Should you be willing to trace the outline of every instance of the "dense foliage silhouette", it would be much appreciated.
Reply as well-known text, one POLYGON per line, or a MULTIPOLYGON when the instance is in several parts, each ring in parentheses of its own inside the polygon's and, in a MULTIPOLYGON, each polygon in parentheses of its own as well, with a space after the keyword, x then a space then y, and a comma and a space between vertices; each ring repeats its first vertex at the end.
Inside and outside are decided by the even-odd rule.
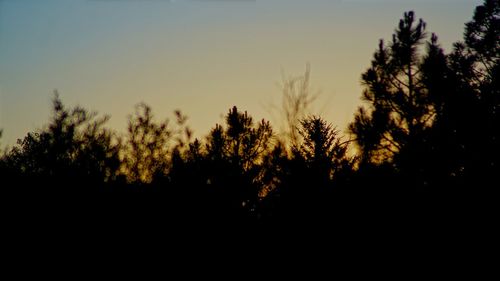
POLYGON ((498 0, 487 0, 475 10, 473 21, 466 24, 463 42, 457 42, 449 55, 440 47, 436 34, 427 35, 425 21, 416 19, 414 12, 405 13, 388 45, 381 40, 368 70, 362 74, 364 105, 360 107, 349 127, 350 135, 342 136, 340 131, 319 116, 305 116, 304 108, 313 100, 307 91, 309 73, 286 84, 284 96, 285 134, 276 134, 267 120, 255 122, 249 114, 233 106, 226 115, 224 124, 216 124, 204 139, 193 139, 183 114, 175 111, 176 122, 156 121, 150 107, 145 104, 139 104, 134 115, 130 116, 127 131, 123 136, 104 126, 109 118, 78 107, 66 108, 56 92, 53 100, 52 117, 46 127, 29 133, 12 148, 2 151, 0 166, 3 193, 12 195, 12 204, 36 217, 71 216, 71 220, 91 217, 101 222, 125 220, 146 223, 160 220, 166 223, 227 222, 240 224, 257 223, 296 223, 318 220, 325 224, 343 222, 365 222, 373 218, 394 218, 413 222, 422 215, 428 220, 436 222, 443 218, 438 215, 462 207, 484 206, 489 193, 496 192, 500 170, 500 42, 500 5, 498 0))

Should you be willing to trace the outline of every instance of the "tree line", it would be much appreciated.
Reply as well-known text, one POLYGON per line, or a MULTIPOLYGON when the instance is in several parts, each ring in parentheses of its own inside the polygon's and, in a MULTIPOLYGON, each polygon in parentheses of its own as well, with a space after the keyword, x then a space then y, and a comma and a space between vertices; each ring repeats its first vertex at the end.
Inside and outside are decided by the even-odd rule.
POLYGON ((498 188, 500 169, 500 1, 486 0, 475 9, 472 21, 465 25, 463 41, 455 43, 450 54, 443 50, 436 35, 428 33, 425 22, 416 18, 414 12, 406 12, 396 28, 390 42, 380 41, 369 67, 361 76, 364 89, 362 96, 363 105, 357 110, 346 135, 321 117, 307 114, 307 108, 313 99, 308 91, 309 74, 284 82, 283 115, 286 125, 283 132, 277 133, 267 120, 254 120, 250 114, 235 107, 229 109, 222 124, 216 124, 203 139, 194 139, 185 115, 177 110, 171 120, 156 120, 150 105, 138 104, 129 119, 126 134, 119 134, 105 125, 109 118, 80 107, 67 108, 57 93, 53 97, 51 118, 46 126, 28 134, 13 147, 3 151, 0 160, 0 170, 3 194, 16 194, 31 204, 45 208, 82 202, 82 198, 105 198, 101 205, 129 208, 151 208, 182 217, 227 219, 235 221, 266 221, 319 217, 339 211, 337 207, 355 203, 378 208, 389 202, 402 205, 419 200, 459 194, 486 194, 498 188))

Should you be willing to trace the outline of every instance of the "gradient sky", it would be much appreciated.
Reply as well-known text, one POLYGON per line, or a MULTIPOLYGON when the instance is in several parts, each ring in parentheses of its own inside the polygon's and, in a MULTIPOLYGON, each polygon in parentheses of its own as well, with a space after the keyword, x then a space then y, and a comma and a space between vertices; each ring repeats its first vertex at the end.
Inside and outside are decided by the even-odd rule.
POLYGON ((134 111, 134 105, 142 101, 151 105, 157 118, 171 117, 173 109, 180 109, 189 116, 189 123, 197 136, 203 136, 218 122, 231 106, 235 105, 257 118, 265 118, 275 122, 266 108, 270 103, 279 104, 281 96, 279 85, 282 80, 282 70, 288 77, 304 73, 306 64, 310 62, 312 90, 321 94, 314 111, 344 130, 361 100, 360 75, 369 65, 380 38, 389 39, 404 11, 412 10, 427 22, 427 31, 438 33, 442 46, 449 50, 452 43, 462 38, 464 23, 471 20, 475 8, 482 0, 219 0, 0 0, 0 127, 5 131, 1 143, 11 145, 28 132, 41 127, 48 121, 53 90, 57 89, 66 105, 78 105, 111 115, 110 126, 124 132, 128 115, 134 111))

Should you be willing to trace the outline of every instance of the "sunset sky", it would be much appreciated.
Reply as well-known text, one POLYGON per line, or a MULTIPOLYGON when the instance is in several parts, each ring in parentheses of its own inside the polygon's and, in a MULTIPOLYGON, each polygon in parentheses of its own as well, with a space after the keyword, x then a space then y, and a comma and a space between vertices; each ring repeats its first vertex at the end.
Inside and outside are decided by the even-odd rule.
POLYGON ((280 85, 283 71, 287 77, 303 74, 307 63, 311 64, 311 78, 312 90, 321 94, 314 111, 344 130, 361 102, 360 75, 369 65, 380 38, 389 39, 404 11, 412 10, 427 22, 427 31, 437 33, 444 48, 450 50, 452 43, 462 39, 464 23, 471 20, 475 6, 482 4, 481 0, 210 0, 0 0, 0 127, 4 132, 1 145, 13 145, 17 139, 47 123, 50 115, 50 101, 56 88, 64 101, 69 106, 78 105, 112 116, 108 125, 120 131, 124 131, 128 114, 134 113, 134 105, 142 101, 150 104, 159 120, 172 116, 172 110, 181 109, 189 118, 189 123, 197 136, 204 136, 234 104, 258 119, 265 118, 277 123, 267 111, 268 104, 279 104, 281 96, 280 85))

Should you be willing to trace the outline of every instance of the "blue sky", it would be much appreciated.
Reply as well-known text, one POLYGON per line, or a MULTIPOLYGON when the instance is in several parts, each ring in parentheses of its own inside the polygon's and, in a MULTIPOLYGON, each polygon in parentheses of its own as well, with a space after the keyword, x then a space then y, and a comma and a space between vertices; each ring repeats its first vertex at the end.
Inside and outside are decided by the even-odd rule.
POLYGON ((245 1, 175 0, 0 0, 0 127, 5 131, 1 143, 11 145, 29 131, 43 127, 50 115, 50 101, 56 88, 67 105, 78 105, 111 115, 110 126, 120 131, 125 129, 127 115, 133 112, 135 104, 143 101, 151 105, 158 118, 169 117, 174 109, 180 109, 190 117, 190 124, 198 136, 203 136, 234 104, 257 118, 272 119, 265 106, 271 103, 279 104, 282 72, 294 76, 304 72, 306 63, 310 63, 312 90, 321 94, 315 110, 341 129, 346 127, 360 101, 360 75, 368 66, 379 39, 390 37, 404 11, 413 10, 427 22, 428 31, 437 33, 443 46, 449 50, 452 43, 461 39, 464 23, 470 20, 475 6, 482 4, 481 0, 342 0, 269 0, 245 1))

